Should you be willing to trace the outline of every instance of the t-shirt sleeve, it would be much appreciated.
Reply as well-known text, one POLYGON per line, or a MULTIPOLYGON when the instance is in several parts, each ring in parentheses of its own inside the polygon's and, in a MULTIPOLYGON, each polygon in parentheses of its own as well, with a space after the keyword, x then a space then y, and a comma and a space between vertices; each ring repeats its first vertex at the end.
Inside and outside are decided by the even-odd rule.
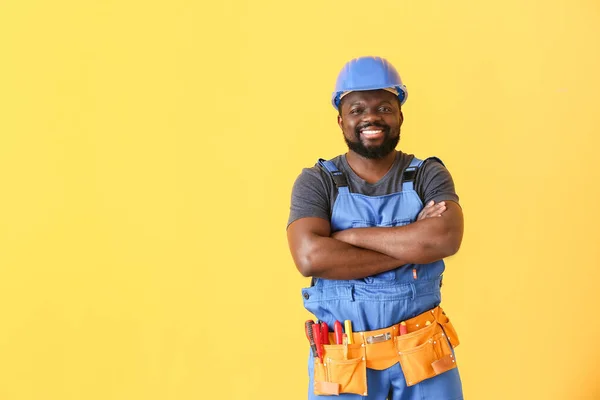
POLYGON ((293 186, 291 200, 290 212, 288 222, 288 226, 293 222, 301 218, 310 217, 318 217, 330 221, 330 208, 329 191, 325 184, 319 167, 316 166, 312 168, 305 168, 297 178, 293 186))
POLYGON ((416 190, 425 205, 432 200, 437 203, 443 201, 453 201, 459 204, 459 198, 455 190, 455 186, 451 174, 442 163, 434 159, 430 159, 425 161, 420 169, 416 178, 416 190))

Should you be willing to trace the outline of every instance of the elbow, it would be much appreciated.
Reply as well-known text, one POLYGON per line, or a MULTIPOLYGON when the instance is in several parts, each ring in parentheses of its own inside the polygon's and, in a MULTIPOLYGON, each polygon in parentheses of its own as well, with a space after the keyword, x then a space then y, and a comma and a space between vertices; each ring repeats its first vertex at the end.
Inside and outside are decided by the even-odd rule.
POLYGON ((443 257, 449 257, 456 254, 459 250, 462 242, 462 234, 450 234, 446 239, 440 247, 442 248, 442 252, 444 253, 443 257))
POLYGON ((456 254, 460 249, 462 242, 462 237, 454 243, 454 247, 452 249, 452 255, 456 254))
POLYGON ((297 269, 303 277, 314 277, 321 273, 327 262, 327 251, 323 249, 320 239, 314 235, 308 237, 291 247, 293 258, 297 269))
POLYGON ((312 266, 308 263, 304 262, 295 263, 298 270, 303 277, 312 277, 312 266))
POLYGON ((460 247, 460 243, 451 243, 446 246, 445 253, 446 253, 445 257, 449 257, 454 255, 459 251, 460 247))
POLYGON ((430 262, 443 259, 455 255, 459 251, 461 244, 462 238, 461 236, 457 237, 458 236, 447 235, 449 236, 442 237, 427 243, 423 243, 423 247, 422 250, 423 254, 428 254, 426 262, 430 262))
POLYGON ((312 255, 310 251, 306 254, 299 255, 296 261, 296 266, 298 270, 303 277, 313 277, 317 269, 315 263, 316 261, 314 255, 312 255))
POLYGON ((311 277, 313 277, 313 274, 311 270, 310 269, 306 269, 298 268, 302 276, 306 278, 311 277))

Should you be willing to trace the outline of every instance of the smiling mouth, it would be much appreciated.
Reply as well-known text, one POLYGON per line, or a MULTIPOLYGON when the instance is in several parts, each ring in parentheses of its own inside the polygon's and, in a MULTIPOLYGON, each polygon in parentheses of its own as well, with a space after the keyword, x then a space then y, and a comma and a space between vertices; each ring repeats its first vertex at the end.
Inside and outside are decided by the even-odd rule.
POLYGON ((361 135, 365 138, 368 139, 373 139, 381 137, 384 135, 384 130, 380 128, 375 128, 377 129, 371 128, 366 128, 368 129, 364 129, 360 130, 361 135))

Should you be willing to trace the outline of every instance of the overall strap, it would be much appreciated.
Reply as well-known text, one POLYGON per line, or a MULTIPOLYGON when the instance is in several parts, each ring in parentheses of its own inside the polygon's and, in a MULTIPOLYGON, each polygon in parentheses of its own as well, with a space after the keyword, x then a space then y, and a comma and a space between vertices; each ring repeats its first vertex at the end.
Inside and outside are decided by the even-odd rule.
POLYGON ((404 171, 402 175, 402 191, 407 191, 414 190, 414 182, 417 174, 418 168, 422 165, 423 161, 415 157, 414 156, 410 164, 404 171))
POLYGON ((318 162, 321 167, 327 171, 332 178, 336 187, 340 193, 344 192, 345 194, 349 192, 347 180, 345 175, 340 171, 338 169, 333 162, 319 158, 318 162))
POLYGON ((424 160, 421 160, 415 157, 414 157, 411 162, 409 166, 404 170, 402 177, 402 191, 414 190, 414 183, 419 169, 426 161, 430 160, 434 160, 444 165, 440 159, 436 157, 430 157, 424 160))
MULTIPOLYGON (((332 178, 335 185, 339 193, 349 193, 348 184, 346 177, 343 172, 339 171, 333 162, 319 158, 318 163, 320 167, 327 171, 332 178)), ((310 287, 314 286, 316 284, 317 278, 312 277, 310 287)))

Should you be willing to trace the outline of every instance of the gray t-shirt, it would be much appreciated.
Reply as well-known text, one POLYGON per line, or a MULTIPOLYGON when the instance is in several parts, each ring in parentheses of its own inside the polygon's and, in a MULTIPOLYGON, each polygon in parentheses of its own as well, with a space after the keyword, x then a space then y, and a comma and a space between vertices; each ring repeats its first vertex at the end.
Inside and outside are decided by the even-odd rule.
MULTIPOLYGON (((293 187, 288 225, 298 219, 308 217, 318 217, 330 221, 332 210, 338 191, 330 175, 316 163, 312 168, 304 168, 296 180, 293 187)), ((410 164, 414 156, 398 151, 393 165, 383 178, 372 184, 363 180, 352 170, 347 161, 345 155, 338 156, 331 160, 346 177, 350 192, 363 194, 369 196, 379 196, 399 192, 402 188, 402 173, 410 164)), ((458 203, 459 199, 455 191, 454 183, 450 174, 443 164, 434 159, 429 159, 420 167, 415 179, 415 190, 425 205, 432 200, 436 202, 451 201, 458 203)))

